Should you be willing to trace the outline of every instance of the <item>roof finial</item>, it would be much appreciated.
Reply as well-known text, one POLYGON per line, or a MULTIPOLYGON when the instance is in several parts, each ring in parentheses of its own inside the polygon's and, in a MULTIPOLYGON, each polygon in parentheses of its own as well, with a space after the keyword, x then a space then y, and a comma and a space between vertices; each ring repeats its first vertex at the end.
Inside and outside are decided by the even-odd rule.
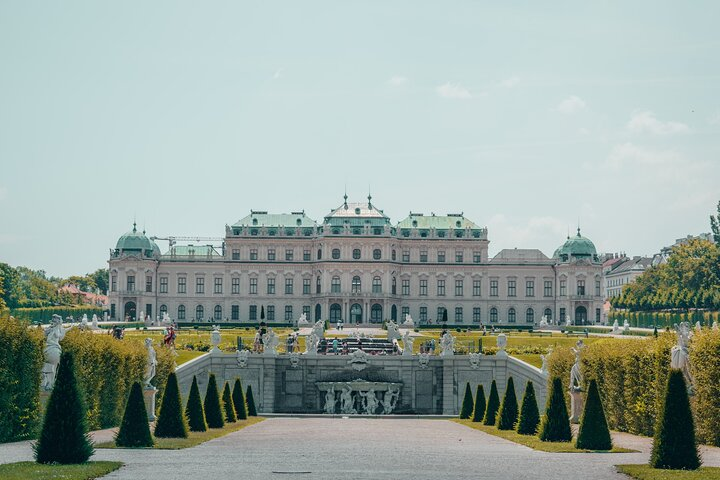
POLYGON ((372 197, 371 195, 370 186, 368 188, 368 208, 371 209, 372 207, 371 201, 372 197))
POLYGON ((570 238, 569 231, 569 225, 568 227, 567 236, 567 240, 571 239, 570 238))
POLYGON ((136 233, 137 229, 136 228, 136 221, 134 218, 133 225, 133 233, 136 233))

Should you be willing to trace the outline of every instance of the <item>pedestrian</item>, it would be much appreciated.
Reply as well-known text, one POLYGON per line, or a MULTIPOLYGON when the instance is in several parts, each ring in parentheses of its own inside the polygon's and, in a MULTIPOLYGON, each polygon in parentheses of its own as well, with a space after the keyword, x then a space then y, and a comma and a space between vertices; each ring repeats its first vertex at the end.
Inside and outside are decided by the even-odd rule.
POLYGON ((338 355, 338 339, 336 338, 334 338, 332 344, 333 349, 333 353, 336 355, 338 355))

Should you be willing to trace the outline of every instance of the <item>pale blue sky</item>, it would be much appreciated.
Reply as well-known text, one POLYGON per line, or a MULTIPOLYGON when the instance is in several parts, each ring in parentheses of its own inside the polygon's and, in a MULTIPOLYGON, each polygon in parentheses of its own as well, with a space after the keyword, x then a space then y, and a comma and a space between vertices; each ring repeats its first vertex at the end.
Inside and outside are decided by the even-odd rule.
POLYGON ((427 1, 289 2, 46 2, 0 1, 0 261, 44 269, 55 275, 83 273, 106 265, 108 251, 134 218, 152 234, 217 236, 252 208, 281 212, 303 209, 316 220, 341 203, 345 183, 351 200, 364 200, 371 185, 374 203, 398 222, 410 211, 445 213, 462 211, 477 224, 488 226, 492 253, 506 247, 540 248, 549 256, 578 221, 600 250, 649 255, 683 235, 709 230, 708 219, 720 197, 720 43, 718 2, 433 2, 427 1))

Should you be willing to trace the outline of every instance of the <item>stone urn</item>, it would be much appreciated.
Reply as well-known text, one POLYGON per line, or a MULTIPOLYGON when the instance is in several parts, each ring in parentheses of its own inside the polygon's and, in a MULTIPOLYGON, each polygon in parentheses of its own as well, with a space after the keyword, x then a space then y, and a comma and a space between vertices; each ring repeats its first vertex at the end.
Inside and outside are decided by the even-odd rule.
POLYGON ((507 339, 506 334, 502 333, 497 336, 496 342, 498 349, 498 353, 497 351, 496 356, 501 357, 507 357, 507 353, 505 350, 507 343, 507 339))
POLYGON ((219 326, 213 326, 213 330, 210 336, 210 342, 213 346, 211 353, 220 353, 219 345, 221 342, 221 335, 219 330, 219 326))

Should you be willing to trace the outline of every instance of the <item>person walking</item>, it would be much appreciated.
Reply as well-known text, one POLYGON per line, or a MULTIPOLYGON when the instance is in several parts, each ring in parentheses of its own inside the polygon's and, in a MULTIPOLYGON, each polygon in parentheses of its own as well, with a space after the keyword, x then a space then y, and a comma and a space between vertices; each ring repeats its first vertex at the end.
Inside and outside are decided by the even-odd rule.
POLYGON ((332 344, 333 349, 333 353, 336 355, 338 355, 338 339, 336 338, 334 338, 332 344))

